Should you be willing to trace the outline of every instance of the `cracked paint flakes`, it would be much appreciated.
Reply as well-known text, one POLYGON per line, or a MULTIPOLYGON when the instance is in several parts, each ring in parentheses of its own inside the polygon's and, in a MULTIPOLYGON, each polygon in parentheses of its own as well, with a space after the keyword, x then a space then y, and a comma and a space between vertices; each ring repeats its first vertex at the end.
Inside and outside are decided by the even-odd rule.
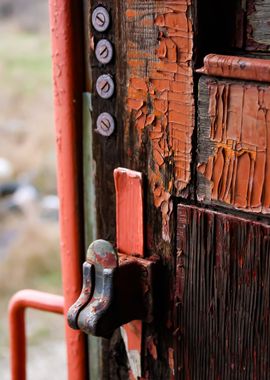
POLYGON ((128 0, 126 13, 128 38, 127 47, 127 58, 129 74, 128 95, 127 103, 129 115, 127 125, 133 120, 137 131, 139 149, 142 144, 143 136, 147 136, 151 142, 152 148, 152 156, 150 160, 150 183, 153 191, 155 206, 161 208, 163 217, 164 235, 165 239, 169 241, 169 235, 167 219, 171 211, 170 195, 174 192, 177 196, 186 188, 190 180, 191 147, 191 138, 194 126, 193 73, 191 65, 193 44, 193 36, 191 20, 188 15, 190 0, 158 1, 128 0), (168 182, 168 173, 171 174, 168 182))
MULTIPOLYGON (((211 200, 225 203, 244 210, 269 213, 270 209, 270 155, 269 151, 270 139, 270 86, 258 85, 248 83, 228 81, 207 80, 209 103, 208 113, 209 127, 204 124, 203 117, 200 121, 199 146, 199 157, 201 163, 197 166, 199 173, 208 181, 205 189, 202 185, 203 181, 199 178, 199 200, 211 200), (204 155, 204 149, 209 152, 207 145, 202 143, 203 138, 209 139, 209 143, 212 147, 212 154, 204 155), (210 187, 210 192, 205 190, 210 187)), ((204 102, 201 97, 200 108, 204 102)))

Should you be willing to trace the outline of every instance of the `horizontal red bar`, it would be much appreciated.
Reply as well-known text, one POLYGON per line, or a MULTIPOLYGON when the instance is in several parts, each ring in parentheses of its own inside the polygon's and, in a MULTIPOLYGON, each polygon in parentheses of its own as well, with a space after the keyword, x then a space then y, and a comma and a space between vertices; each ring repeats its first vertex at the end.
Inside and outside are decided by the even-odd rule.
POLYGON ((64 312, 64 297, 34 290, 26 290, 22 290, 16 293, 11 299, 9 305, 9 317, 10 339, 10 350, 11 370, 12 380, 26 380, 26 348, 25 325, 25 309, 30 308, 54 313, 63 314, 64 312))
POLYGON ((213 54, 210 54, 205 57, 204 62, 204 67, 200 69, 196 70, 197 73, 206 74, 206 75, 246 80, 250 80, 262 82, 270 82, 270 60, 245 57, 233 56, 229 56, 213 54))

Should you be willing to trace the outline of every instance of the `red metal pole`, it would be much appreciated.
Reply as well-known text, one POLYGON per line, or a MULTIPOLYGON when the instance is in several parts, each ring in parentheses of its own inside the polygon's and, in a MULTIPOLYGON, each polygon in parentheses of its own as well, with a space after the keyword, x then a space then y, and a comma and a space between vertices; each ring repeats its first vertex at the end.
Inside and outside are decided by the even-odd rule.
MULTIPOLYGON (((82 97, 84 82, 84 67, 83 48, 84 44, 83 23, 83 1, 73 0, 50 0, 50 21, 52 45, 52 55, 54 86, 54 102, 58 171, 58 192, 60 200, 61 253, 64 302, 64 315, 66 316, 69 307, 73 304, 80 294, 82 279, 80 258, 82 258, 83 248, 82 233, 83 229, 81 208, 82 194, 80 190, 80 181, 82 181, 82 168, 81 164, 82 154, 81 148, 82 144, 82 97)), ((74 331, 66 324, 67 359, 69 380, 87 380, 86 338, 85 334, 79 331, 74 331)))
POLYGON ((9 305, 10 342, 10 349, 11 371, 12 380, 26 380, 26 348, 25 325, 25 309, 30 308, 61 314, 63 314, 64 306, 64 300, 62 296, 31 290, 23 290, 16 293, 11 299, 9 305))

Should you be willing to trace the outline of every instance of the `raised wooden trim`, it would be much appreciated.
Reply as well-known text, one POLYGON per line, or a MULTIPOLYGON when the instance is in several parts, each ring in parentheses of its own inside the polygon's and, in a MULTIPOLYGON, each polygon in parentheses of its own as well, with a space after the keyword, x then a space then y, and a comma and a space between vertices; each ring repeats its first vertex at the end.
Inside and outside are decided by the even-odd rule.
POLYGON ((208 54, 204 59, 204 67, 195 71, 199 73, 207 75, 245 80, 249 80, 263 82, 270 82, 270 60, 254 58, 250 58, 237 56, 229 56, 213 54, 208 54))

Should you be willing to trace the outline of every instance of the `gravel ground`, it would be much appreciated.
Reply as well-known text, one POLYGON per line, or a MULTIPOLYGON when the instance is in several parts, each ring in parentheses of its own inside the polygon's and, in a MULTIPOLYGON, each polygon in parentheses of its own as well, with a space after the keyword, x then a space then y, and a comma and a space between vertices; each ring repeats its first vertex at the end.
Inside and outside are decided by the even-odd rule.
MULTIPOLYGON (((0 81, 1 85, 0 102, 0 380, 10 379, 9 360, 9 345, 7 315, 8 300, 13 293, 22 288, 31 288, 61 294, 61 280, 59 250, 59 231, 57 209, 54 138, 50 43, 48 19, 48 0, 0 0, 0 81), (5 188, 13 189, 15 193, 3 196, 5 188)), ((28 380, 66 380, 65 347, 63 317, 34 311, 27 311, 28 358, 27 362, 28 380)))
MULTIPOLYGON (((28 351, 27 374, 27 380, 63 380, 67 378, 66 365, 64 358, 65 348, 65 343, 61 340, 52 340, 49 344, 45 342, 40 343, 39 345, 34 347, 30 347, 28 351)), ((1 380, 10 380, 9 362, 8 355, 4 355, 1 360, 1 380)))

